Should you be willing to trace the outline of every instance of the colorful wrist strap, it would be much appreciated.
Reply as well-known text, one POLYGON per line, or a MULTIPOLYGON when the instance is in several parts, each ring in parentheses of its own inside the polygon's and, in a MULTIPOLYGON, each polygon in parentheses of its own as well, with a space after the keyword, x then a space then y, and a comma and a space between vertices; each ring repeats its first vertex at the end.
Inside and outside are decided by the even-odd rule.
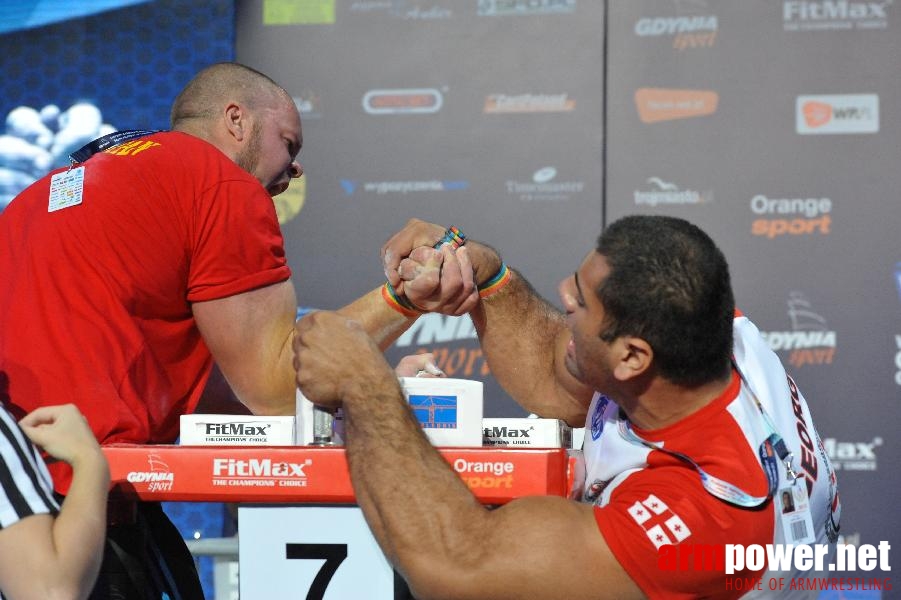
POLYGON ((495 294, 508 285, 512 278, 512 272, 503 261, 500 268, 496 274, 481 285, 478 286, 479 296, 483 299, 495 294))
POLYGON ((418 317, 425 312, 416 307, 405 297, 396 293, 396 291, 390 283, 387 281, 381 289, 382 296, 391 308, 403 315, 407 317, 418 317))
POLYGON ((443 236, 434 246, 434 248, 438 249, 445 243, 451 244, 453 251, 465 244, 466 239, 466 235, 461 232, 458 227, 452 226, 447 228, 443 236))
MULTIPOLYGON (((404 316, 412 318, 427 313, 414 305, 404 296, 396 292, 390 282, 386 282, 381 290, 383 297, 390 307, 404 316)), ((466 235, 455 226, 450 226, 446 230, 443 236, 434 246, 438 250, 444 243, 449 243, 454 251, 464 245, 466 240, 466 235)))

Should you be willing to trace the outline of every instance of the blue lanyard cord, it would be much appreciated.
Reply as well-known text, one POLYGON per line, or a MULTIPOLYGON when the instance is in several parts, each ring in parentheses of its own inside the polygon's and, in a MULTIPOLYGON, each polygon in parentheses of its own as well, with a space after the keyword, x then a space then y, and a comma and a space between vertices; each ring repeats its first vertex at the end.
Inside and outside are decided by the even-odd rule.
POLYGON ((626 441, 653 449, 674 457, 688 464, 698 472, 703 486, 712 495, 727 502, 738 506, 752 508, 762 505, 775 493, 779 479, 778 461, 781 460, 786 470, 786 478, 790 483, 798 478, 792 467, 793 456, 788 450, 783 439, 778 433, 759 399, 742 372, 733 361, 733 366, 741 379, 742 383, 749 392, 769 431, 769 435, 761 444, 758 450, 760 461, 768 482, 768 493, 764 496, 755 496, 730 483, 720 479, 706 472, 691 458, 683 453, 671 450, 644 440, 634 433, 627 419, 620 419, 618 423, 619 434, 626 441))
POLYGON ((86 144, 79 149, 71 153, 69 157, 73 165, 84 162, 96 153, 100 152, 129 140, 149 135, 157 132, 160 130, 122 130, 105 135, 86 144))
MULTIPOLYGON (((770 468, 764 463, 769 486, 767 496, 752 496, 738 487, 712 475, 703 470, 694 460, 685 454, 662 447, 644 440, 636 435, 627 421, 621 419, 618 423, 619 433, 626 441, 637 444, 659 451, 676 458, 688 464, 698 472, 702 484, 706 491, 716 497, 727 502, 738 506, 750 508, 758 507, 767 501, 775 491, 778 475, 775 471, 775 461, 770 468)), ((761 450, 765 446, 772 448, 769 438, 761 446, 761 450)))
MULTIPOLYGON (((749 392, 765 423, 769 429, 770 435, 767 441, 771 443, 772 447, 779 459, 782 461, 786 471, 786 477, 788 481, 793 483, 798 477, 792 466, 793 454, 788 450, 782 437, 778 433, 771 419, 742 371, 741 371, 733 358, 732 363, 733 367, 741 379, 742 383, 749 392)), ((764 451, 761 446, 761 453, 764 451)), ((761 457, 763 461, 763 453, 761 457)), ((766 461, 764 465, 766 469, 766 461)))

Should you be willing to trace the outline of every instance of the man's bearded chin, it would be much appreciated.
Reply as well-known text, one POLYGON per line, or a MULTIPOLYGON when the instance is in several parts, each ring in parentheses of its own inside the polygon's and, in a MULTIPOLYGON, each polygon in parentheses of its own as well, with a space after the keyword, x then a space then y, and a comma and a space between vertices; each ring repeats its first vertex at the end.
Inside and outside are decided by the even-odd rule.
MULTIPOLYGON (((261 132, 258 124, 254 124, 250 133, 250 137, 247 144, 236 156, 235 161, 238 166, 252 175, 257 177, 255 172, 259 164, 261 151, 261 132)), ((268 182, 259 181, 263 186, 267 188, 268 182)))

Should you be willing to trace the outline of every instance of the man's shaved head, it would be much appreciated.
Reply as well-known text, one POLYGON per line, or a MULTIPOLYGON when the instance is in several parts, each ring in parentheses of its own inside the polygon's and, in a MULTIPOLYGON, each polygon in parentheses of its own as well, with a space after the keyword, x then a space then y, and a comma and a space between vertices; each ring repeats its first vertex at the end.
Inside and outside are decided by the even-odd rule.
POLYGON ((290 95, 285 90, 269 77, 249 67, 236 63, 217 63, 199 72, 176 97, 170 113, 170 128, 174 130, 191 129, 189 122, 195 120, 203 121, 216 116, 218 107, 224 102, 231 101, 238 102, 252 109, 262 106, 268 106, 280 99, 292 103, 290 95))

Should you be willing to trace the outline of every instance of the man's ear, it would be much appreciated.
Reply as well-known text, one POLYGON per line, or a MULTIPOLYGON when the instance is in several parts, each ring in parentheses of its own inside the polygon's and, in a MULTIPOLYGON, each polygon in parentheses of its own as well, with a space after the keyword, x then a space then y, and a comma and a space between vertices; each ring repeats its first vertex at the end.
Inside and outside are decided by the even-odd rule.
POLYGON ((247 133, 250 129, 247 119, 247 112, 238 104, 231 102, 226 105, 224 112, 226 126, 230 134, 234 137, 236 141, 242 141, 247 133))
POLYGON ((621 381, 626 381, 639 376, 648 371, 651 365, 654 356, 652 348, 644 339, 630 336, 624 336, 617 339, 615 343, 617 356, 617 361, 614 367, 614 376, 621 381))

